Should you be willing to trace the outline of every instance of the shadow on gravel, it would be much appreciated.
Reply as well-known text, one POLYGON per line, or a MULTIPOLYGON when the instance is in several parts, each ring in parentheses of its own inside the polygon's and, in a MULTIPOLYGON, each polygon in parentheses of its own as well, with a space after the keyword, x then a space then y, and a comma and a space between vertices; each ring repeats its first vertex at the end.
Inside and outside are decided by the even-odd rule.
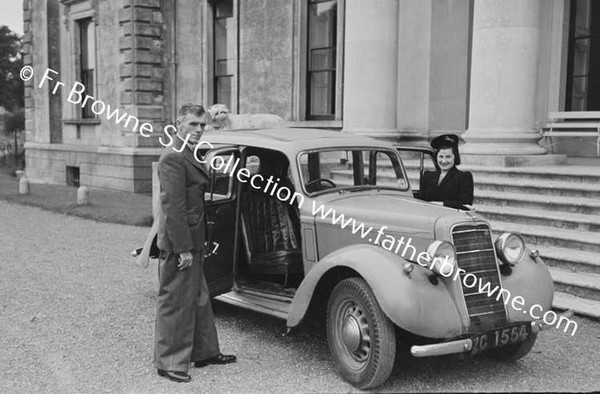
POLYGON ((320 331, 305 327, 302 327, 292 330, 288 335, 285 321, 271 316, 265 315, 217 301, 213 301, 213 309, 216 317, 224 324, 237 326, 245 331, 251 331, 258 341, 263 341, 287 348, 292 353, 303 359, 307 359, 330 360, 329 351, 324 330, 320 331))

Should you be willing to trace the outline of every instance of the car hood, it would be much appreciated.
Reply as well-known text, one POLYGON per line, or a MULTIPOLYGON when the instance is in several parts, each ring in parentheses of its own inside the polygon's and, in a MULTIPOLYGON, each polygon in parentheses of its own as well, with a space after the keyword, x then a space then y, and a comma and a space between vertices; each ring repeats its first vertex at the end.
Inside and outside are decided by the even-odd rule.
MULTIPOLYGON (((397 233, 414 237, 433 240, 435 236, 435 223, 444 216, 446 222, 460 222, 476 220, 476 215, 452 208, 445 207, 422 201, 403 194, 386 193, 378 192, 354 192, 343 195, 325 195, 315 200, 316 206, 323 204, 325 213, 330 209, 335 209, 337 215, 344 213, 345 219, 353 218, 357 222, 363 222, 366 226, 370 226, 377 230, 386 225, 385 233, 397 233)), ((318 212, 315 217, 316 223, 331 223, 331 215, 324 219, 318 212)))

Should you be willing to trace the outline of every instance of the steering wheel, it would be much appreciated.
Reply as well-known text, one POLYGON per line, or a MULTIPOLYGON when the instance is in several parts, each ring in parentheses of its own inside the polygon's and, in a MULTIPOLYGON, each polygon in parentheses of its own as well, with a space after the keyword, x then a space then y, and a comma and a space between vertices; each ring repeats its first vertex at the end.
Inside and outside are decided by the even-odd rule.
POLYGON ((318 178, 307 183, 305 187, 308 192, 313 192, 317 191, 324 190, 330 187, 332 188, 336 188, 337 186, 332 180, 324 178, 318 178))

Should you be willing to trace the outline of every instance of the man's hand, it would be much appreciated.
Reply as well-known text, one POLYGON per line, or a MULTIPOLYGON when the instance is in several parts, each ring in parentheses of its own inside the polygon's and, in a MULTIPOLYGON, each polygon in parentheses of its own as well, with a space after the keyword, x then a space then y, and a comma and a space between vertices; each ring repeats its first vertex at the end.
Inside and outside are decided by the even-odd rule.
POLYGON ((178 266, 179 270, 183 270, 189 268, 192 264, 193 260, 193 256, 191 252, 184 252, 179 255, 178 262, 178 266))

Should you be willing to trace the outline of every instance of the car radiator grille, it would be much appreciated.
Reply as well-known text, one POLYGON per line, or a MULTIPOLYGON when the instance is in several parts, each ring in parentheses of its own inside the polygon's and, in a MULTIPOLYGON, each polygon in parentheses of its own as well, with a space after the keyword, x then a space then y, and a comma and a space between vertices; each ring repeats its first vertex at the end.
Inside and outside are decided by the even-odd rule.
MULTIPOLYGON (((460 277, 466 305, 470 319, 472 331, 482 331, 501 326, 506 325, 506 313, 502 297, 497 301, 497 297, 500 289, 500 281, 490 229, 487 224, 469 224, 454 227, 452 233, 453 242, 456 250, 458 267, 464 270, 460 277), (498 285, 498 290, 490 297, 487 292, 479 293, 479 277, 483 286, 488 281, 492 290, 498 285), (469 272, 477 277, 477 284, 470 288, 465 286, 463 279, 469 272)), ((470 286, 473 280, 469 276, 467 282, 470 286)))

